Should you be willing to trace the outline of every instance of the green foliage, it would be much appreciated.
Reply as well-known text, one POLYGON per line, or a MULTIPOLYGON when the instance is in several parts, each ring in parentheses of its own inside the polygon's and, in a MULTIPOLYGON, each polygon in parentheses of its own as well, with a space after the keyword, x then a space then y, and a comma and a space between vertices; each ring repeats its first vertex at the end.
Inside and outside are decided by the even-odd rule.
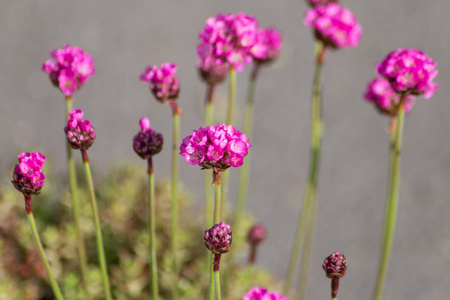
MULTIPOLYGON (((145 167, 127 166, 114 167, 100 182, 97 178, 97 197, 110 279, 115 299, 150 299, 150 282, 147 223, 147 181, 145 167)), ((0 290, 0 300, 19 300, 53 299, 52 293, 47 283, 46 275, 33 244, 25 217, 22 196, 11 186, 0 188, 0 209, 4 215, 0 221, 0 290)), ((41 195, 33 197, 34 214, 44 247, 56 278, 66 299, 84 299, 77 262, 77 252, 75 235, 68 191, 63 189, 67 184, 60 178, 48 177, 41 195)), ((203 244, 204 220, 204 213, 192 204, 192 197, 184 188, 180 188, 180 227, 178 256, 180 263, 178 283, 179 293, 183 299, 205 299, 208 292, 209 278, 209 253, 203 244)), ((234 242, 230 253, 222 256, 221 268, 223 299, 241 299, 243 294, 254 285, 268 286, 272 289, 279 287, 278 282, 267 272, 260 268, 234 264, 232 258, 239 257, 247 254, 248 250, 244 242, 245 230, 239 233, 234 232, 234 242)), ((155 190, 156 200, 156 216, 158 271, 161 299, 169 299, 171 285, 170 268, 170 187, 168 182, 158 182, 155 190)), ((103 289, 97 255, 93 222, 87 189, 80 183, 79 197, 82 230, 86 241, 89 269, 89 289, 93 299, 103 299, 103 289)), ((250 217, 246 217, 245 229, 251 227, 250 217)), ((78 182, 85 182, 82 176, 78 182)))

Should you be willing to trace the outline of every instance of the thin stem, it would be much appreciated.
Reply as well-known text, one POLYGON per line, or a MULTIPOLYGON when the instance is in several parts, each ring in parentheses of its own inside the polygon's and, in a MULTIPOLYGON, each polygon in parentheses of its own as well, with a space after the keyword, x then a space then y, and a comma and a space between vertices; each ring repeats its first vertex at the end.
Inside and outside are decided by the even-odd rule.
MULTIPOLYGON (((218 224, 220 220, 221 196, 221 173, 219 172, 213 171, 213 183, 215 186, 215 195, 214 210, 213 225, 218 224)), ((210 281, 209 300, 213 300, 214 288, 214 283, 218 280, 214 280, 215 276, 214 265, 215 257, 212 253, 211 255, 210 268, 210 281)), ((217 286, 216 288, 216 293, 217 291, 217 286)), ((220 286, 219 288, 219 293, 220 291, 220 286)), ((216 294, 216 298, 217 300, 217 296, 216 294)))
POLYGON ((395 143, 393 156, 392 168, 390 175, 390 181, 389 179, 391 189, 386 204, 387 206, 385 219, 385 227, 383 237, 381 260, 379 267, 377 285, 374 296, 375 300, 381 299, 387 272, 393 241, 398 206, 400 163, 400 154, 402 143, 402 139, 404 123, 405 109, 405 100, 403 96, 400 101, 399 110, 397 116, 397 125, 395 137, 395 143))
POLYGON ((215 284, 215 288, 216 300, 221 300, 221 296, 220 283, 220 276, 219 271, 215 271, 217 272, 214 272, 215 284))
MULTIPOLYGON (((235 231, 240 232, 242 220, 245 209, 245 205, 247 197, 248 191, 249 178, 250 168, 250 152, 247 156, 246 161, 240 168, 240 178, 235 213, 234 225, 233 227, 235 231)), ((259 63, 256 63, 253 68, 252 74, 251 75, 248 89, 247 100, 245 108, 243 133, 251 140, 252 133, 253 113, 254 94, 255 86, 260 65, 259 63)))
POLYGON ((176 105, 175 101, 171 101, 173 112, 173 131, 172 154, 172 168, 171 191, 171 204, 172 208, 171 229, 171 245, 172 267, 172 299, 177 299, 178 290, 177 285, 177 274, 178 268, 177 255, 177 243, 179 206, 178 203, 178 149, 179 121, 180 110, 176 105))
MULTIPOLYGON (((317 190, 320 158, 322 135, 323 132, 321 100, 321 85, 320 80, 321 70, 325 59, 326 49, 321 41, 317 40, 315 46, 315 53, 316 59, 315 72, 313 86, 312 100, 311 121, 311 149, 309 171, 309 176, 297 229, 296 239, 293 250, 291 254, 290 264, 288 270, 286 282, 284 288, 284 292, 288 293, 293 281, 295 270, 299 263, 298 259, 302 250, 303 243, 303 239, 305 235, 305 230, 309 236, 309 243, 306 243, 304 251, 307 251, 307 255, 301 257, 309 260, 308 252, 310 253, 311 249, 305 249, 312 246, 313 232, 316 217, 315 208, 317 205, 317 190)), ((303 280, 307 282, 307 272, 303 276, 303 280)), ((309 266, 309 262, 303 261, 302 265, 309 266)), ((307 235, 305 239, 308 239, 307 235)))
POLYGON ((149 219, 149 245, 151 256, 150 260, 151 274, 151 282, 153 299, 155 300, 159 299, 158 292, 157 262, 156 249, 155 236, 156 238, 155 221, 155 211, 154 186, 155 188, 154 179, 154 173, 152 161, 152 156, 148 160, 148 169, 149 191, 148 197, 149 219))
MULTIPOLYGON (((211 170, 205 170, 204 175, 205 194, 206 210, 206 223, 208 227, 213 221, 213 194, 211 184, 211 170)), ((215 86, 214 84, 209 84, 207 90, 205 102, 205 119, 204 126, 211 126, 213 122, 214 108, 213 96, 214 92, 215 86)))
MULTIPOLYGON (((233 67, 232 69, 231 67, 230 72, 229 98, 227 113, 226 124, 228 125, 232 125, 233 115, 233 110, 235 98, 236 84, 236 72, 233 67)), ((228 182, 228 178, 229 176, 228 172, 225 172, 222 177, 222 184, 221 199, 222 211, 223 209, 227 199, 228 182)))
MULTIPOLYGON (((52 289, 57 300, 62 300, 63 298, 62 294, 51 270, 42 245, 36 226, 34 218, 32 211, 27 211, 26 215, 27 215, 28 222, 31 230, 33 240, 46 272, 52 289)), ((31 198, 30 195, 25 195, 25 201, 31 202, 31 198)))
POLYGON ((94 187, 87 151, 83 149, 81 149, 82 156, 85 169, 86 177, 89 188, 91 203, 92 211, 94 219, 95 229, 96 233, 97 247, 100 265, 103 283, 104 284, 105 296, 107 300, 111 300, 112 299, 109 280, 105 255, 103 242, 101 229, 97 207, 95 192, 94 187))
MULTIPOLYGON (((88 300, 92 299, 88 290, 88 272, 86 252, 85 248, 84 239, 80 226, 79 206, 78 197, 77 181, 74 161, 72 155, 72 150, 69 143, 66 140, 67 157, 69 174, 70 190, 72 205, 73 214, 75 223, 75 228, 77 244, 77 248, 79 260, 81 276, 82 280, 82 287, 87 299, 88 300)), ((69 113, 72 109, 73 100, 72 96, 66 96, 66 120, 70 119, 69 118, 69 113)))

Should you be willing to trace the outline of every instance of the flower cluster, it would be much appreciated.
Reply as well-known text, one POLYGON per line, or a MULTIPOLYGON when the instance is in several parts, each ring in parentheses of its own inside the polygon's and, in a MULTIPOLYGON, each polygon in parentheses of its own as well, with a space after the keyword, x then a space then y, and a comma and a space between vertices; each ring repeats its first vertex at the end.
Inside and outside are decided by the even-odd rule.
POLYGON ((38 152, 29 153, 25 152, 19 155, 18 158, 19 164, 15 166, 12 182, 16 189, 25 194, 39 194, 42 187, 45 181, 45 177, 42 171, 43 165, 46 160, 46 156, 38 152))
POLYGON ((377 64, 377 72, 381 75, 388 79, 395 91, 404 94, 418 95, 423 94, 426 99, 428 99, 434 95, 434 91, 439 88, 439 84, 432 82, 438 73, 436 69, 436 64, 430 57, 420 50, 414 49, 405 49, 401 48, 390 53, 382 62, 377 64))
POLYGON ((276 292, 270 293, 265 288, 257 286, 256 286, 251 289, 243 296, 242 300, 289 300, 289 298, 280 294, 276 292))
POLYGON ((248 242, 252 245, 256 245, 260 243, 264 240, 265 240, 267 236, 267 232, 265 227, 261 224, 255 224, 250 230, 247 238, 248 242))
POLYGON ((177 65, 172 63, 168 62, 162 64, 160 69, 155 65, 147 67, 140 77, 141 81, 149 83, 150 89, 158 101, 160 101, 164 103, 170 100, 176 100, 178 97, 180 86, 178 77, 175 76, 177 69, 177 65))
POLYGON ((334 252, 324 260, 322 266, 328 278, 334 279, 343 277, 346 273, 347 267, 347 261, 344 255, 338 252, 334 252))
POLYGON ((339 4, 331 3, 325 6, 319 5, 308 10, 305 16, 304 24, 310 27, 314 28, 316 38, 322 41, 324 45, 334 48, 343 48, 354 47, 359 44, 362 34, 362 29, 356 18, 352 12, 346 8, 342 7, 339 4))
POLYGON ((69 119, 65 128, 65 132, 67 137, 68 142, 73 149, 83 149, 87 150, 93 143, 96 136, 95 131, 89 120, 83 120, 84 112, 79 109, 69 111, 69 119))
POLYGON ((215 126, 208 126, 199 128, 199 130, 194 130, 193 134, 184 138, 180 148, 180 153, 190 165, 199 165, 204 169, 214 169, 215 173, 225 170, 231 166, 238 167, 242 165, 244 157, 248 154, 248 150, 251 146, 248 137, 231 125, 219 124, 215 126))
POLYGON ((250 50, 256 42, 258 25, 255 18, 241 12, 236 15, 219 13, 216 17, 211 17, 206 20, 204 29, 202 29, 199 35, 201 42, 197 47, 197 52, 199 59, 197 66, 203 73, 221 74, 231 66, 238 72, 244 71, 244 64, 250 65, 252 62, 252 57, 250 50), (214 70, 217 66, 218 70, 214 70))
POLYGON ((204 236, 204 241, 205 245, 212 253, 218 255, 223 254, 229 252, 232 241, 232 231, 230 225, 223 222, 219 224, 215 224, 211 229, 205 231, 204 236))
MULTIPOLYGON (((371 80, 367 86, 366 92, 364 96, 368 101, 374 103, 378 110, 382 113, 393 116, 397 114, 399 103, 400 98, 398 94, 393 90, 391 85, 388 80, 383 77, 376 77, 371 80)), ((414 102, 415 97, 412 95, 407 95, 405 99, 405 112, 408 113, 412 109, 414 102)))
POLYGON ((257 37, 256 42, 250 51, 254 58, 256 62, 261 63, 266 63, 271 61, 278 57, 280 53, 282 45, 282 38, 281 34, 277 29, 273 28, 260 28, 257 32, 257 37))
POLYGON ((328 5, 330 3, 337 3, 340 1, 338 0, 307 0, 308 4, 312 7, 314 7, 318 5, 328 5))
POLYGON ((52 83, 62 91, 65 96, 70 96, 80 88, 89 78, 95 74, 95 69, 92 57, 82 49, 78 47, 71 47, 68 43, 60 49, 55 49, 49 52, 52 58, 44 62, 41 68, 44 72, 48 74, 52 83))
POLYGON ((162 134, 154 131, 151 126, 148 118, 141 118, 139 122, 141 129, 141 131, 137 133, 133 140, 133 148, 136 153, 143 159, 149 159, 153 155, 158 154, 162 150, 163 142, 163 138, 162 134))

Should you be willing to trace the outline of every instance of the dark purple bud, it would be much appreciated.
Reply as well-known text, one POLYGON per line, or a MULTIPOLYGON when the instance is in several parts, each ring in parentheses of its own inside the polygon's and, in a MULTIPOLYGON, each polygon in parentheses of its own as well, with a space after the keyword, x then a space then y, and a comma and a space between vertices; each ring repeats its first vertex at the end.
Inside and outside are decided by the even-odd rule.
POLYGON ((250 230, 248 236, 248 242, 252 245, 256 245, 260 243, 264 240, 265 240, 267 236, 267 232, 265 227, 261 224, 255 224, 250 230))
POLYGON ((339 253, 340 252, 336 252, 325 258, 325 259, 322 265, 327 277, 332 279, 339 278, 343 277, 346 273, 347 267, 347 261, 344 255, 339 253))
POLYGON ((204 238, 205 246, 214 254, 221 254, 228 253, 230 249, 230 246, 232 242, 232 231, 230 225, 223 222, 219 224, 215 224, 211 229, 205 231, 204 238))

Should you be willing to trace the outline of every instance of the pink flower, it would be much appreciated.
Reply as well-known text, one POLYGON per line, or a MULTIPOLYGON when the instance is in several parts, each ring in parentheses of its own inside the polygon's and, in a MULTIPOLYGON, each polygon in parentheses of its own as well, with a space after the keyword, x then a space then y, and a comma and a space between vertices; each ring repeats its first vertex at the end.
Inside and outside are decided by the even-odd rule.
POLYGON ((362 29, 356 18, 351 11, 335 3, 331 3, 325 6, 318 5, 308 10, 305 15, 304 24, 307 26, 314 28, 316 38, 320 39, 327 46, 334 48, 342 48, 355 47, 359 44, 362 34, 362 29))
POLYGON ((203 79, 209 83, 217 83, 223 80, 231 65, 237 72, 244 71, 244 64, 250 65, 252 62, 252 57, 250 50, 257 41, 257 30, 258 24, 254 17, 245 14, 241 12, 236 15, 219 13, 216 17, 208 18, 205 23, 205 28, 201 30, 199 37, 201 41, 197 48, 197 53, 199 57, 197 64, 203 79))
POLYGON ((95 130, 92 126, 91 122, 87 120, 83 120, 84 112, 79 109, 69 111, 69 120, 67 121, 67 125, 64 130, 65 130, 66 136, 70 145, 73 149, 83 149, 87 150, 93 143, 96 137, 95 130))
POLYGON ((39 194, 41 189, 44 184, 45 180, 45 176, 42 172, 43 165, 46 160, 46 156, 38 152, 29 153, 25 152, 19 155, 18 158, 19 164, 15 166, 12 182, 16 189, 25 194, 39 194))
POLYGON ((251 289, 243 296, 242 300, 289 300, 289 298, 280 294, 276 292, 272 293, 268 293, 267 289, 266 289, 262 287, 256 286, 251 289))
POLYGON ((248 150, 251 146, 247 137, 234 127, 230 125, 218 125, 202 127, 191 135, 184 138, 180 148, 180 153, 190 165, 199 165, 204 169, 213 169, 218 172, 225 170, 230 167, 238 167, 242 165, 244 157, 248 155, 248 150))
POLYGON ((386 78, 391 84, 394 90, 398 93, 417 95, 424 94, 424 99, 429 99, 434 95, 434 91, 439 88, 439 84, 432 82, 438 73, 436 69, 436 63, 422 51, 415 49, 405 49, 401 48, 392 52, 380 63, 376 65, 378 73, 386 78))
MULTIPOLYGON (((373 102, 379 111, 385 114, 391 115, 396 115, 398 110, 399 102, 400 98, 398 94, 393 90, 391 85, 388 80, 383 77, 376 77, 371 80, 367 86, 366 92, 364 96, 367 101, 373 102)), ((406 101, 405 112, 407 113, 411 110, 414 103, 415 96, 411 95, 406 96, 406 101)))
POLYGON ((54 49, 50 51, 50 55, 52 58, 44 62, 41 68, 41 70, 48 74, 52 83, 62 91, 65 96, 70 96, 80 88, 89 78, 95 74, 95 69, 92 57, 82 49, 77 47, 71 47, 68 43, 59 49, 54 49))
POLYGON ((277 29, 273 28, 260 28, 257 33, 257 41, 254 45, 250 50, 255 60, 260 63, 264 63, 269 62, 277 58, 280 53, 282 45, 282 38, 281 34, 277 29))
POLYGON ((147 67, 140 77, 141 81, 149 83, 150 89, 157 100, 162 102, 166 102, 170 100, 177 100, 180 86, 178 77, 175 76, 177 69, 177 65, 169 62, 167 63, 163 63, 159 69, 156 65, 147 67))

